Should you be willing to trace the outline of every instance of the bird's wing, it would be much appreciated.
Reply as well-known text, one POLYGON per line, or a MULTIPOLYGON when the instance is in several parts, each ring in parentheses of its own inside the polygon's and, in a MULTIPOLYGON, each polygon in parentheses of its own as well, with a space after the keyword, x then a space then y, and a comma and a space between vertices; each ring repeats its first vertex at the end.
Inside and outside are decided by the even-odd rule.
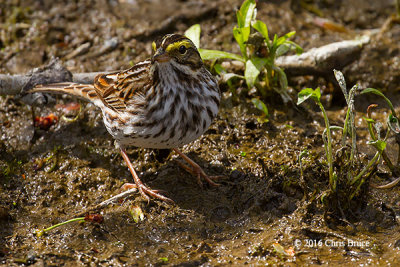
POLYGON ((143 94, 143 88, 148 87, 144 85, 151 83, 150 71, 151 63, 150 61, 144 61, 135 65, 131 68, 121 72, 117 72, 97 75, 94 81, 94 86, 97 93, 104 105, 118 112, 125 110, 127 102, 131 100, 136 94, 143 94))

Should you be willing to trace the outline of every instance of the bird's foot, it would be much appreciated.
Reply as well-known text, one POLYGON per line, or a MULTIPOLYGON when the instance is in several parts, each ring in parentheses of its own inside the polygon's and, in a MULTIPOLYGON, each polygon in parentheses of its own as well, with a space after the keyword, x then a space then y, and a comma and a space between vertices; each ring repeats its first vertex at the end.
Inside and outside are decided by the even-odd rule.
POLYGON ((139 184, 139 185, 132 183, 125 183, 121 188, 121 190, 126 190, 132 188, 137 188, 139 191, 142 197, 147 200, 148 203, 150 201, 150 197, 149 196, 171 203, 174 203, 174 201, 160 194, 160 190, 154 190, 147 187, 142 183, 139 184))
POLYGON ((224 177, 225 176, 211 176, 207 175, 199 165, 184 154, 179 150, 178 149, 174 149, 174 151, 178 153, 190 166, 188 166, 178 161, 177 162, 181 167, 190 173, 197 178, 198 185, 199 184, 202 188, 202 183, 201 178, 202 178, 208 183, 213 186, 217 186, 221 185, 213 181, 224 177))

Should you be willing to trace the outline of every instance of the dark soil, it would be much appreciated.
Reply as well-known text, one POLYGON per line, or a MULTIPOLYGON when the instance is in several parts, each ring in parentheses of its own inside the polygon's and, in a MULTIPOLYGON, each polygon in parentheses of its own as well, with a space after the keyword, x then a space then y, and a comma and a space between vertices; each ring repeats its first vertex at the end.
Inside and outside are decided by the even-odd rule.
MULTIPOLYGON (((103 126, 101 115, 93 105, 82 103, 83 109, 77 120, 71 122, 61 119, 63 112, 52 105, 33 108, 24 104, 15 96, 0 96, 0 263, 9 266, 34 264, 38 266, 115 265, 157 266, 165 264, 174 266, 287 265, 317 265, 329 263, 337 265, 396 265, 400 263, 400 187, 383 190, 367 186, 349 214, 328 220, 321 198, 328 188, 328 173, 321 135, 324 129, 323 118, 313 104, 297 107, 293 103, 283 104, 279 96, 274 94, 266 101, 270 114, 268 123, 257 122, 260 114, 251 103, 251 94, 239 83, 235 95, 222 83, 223 99, 218 118, 203 136, 182 149, 211 175, 223 175, 219 187, 199 186, 194 178, 176 163, 179 158, 169 151, 131 148, 128 152, 140 177, 151 188, 162 190, 176 204, 167 204, 154 199, 147 203, 137 194, 102 210, 104 223, 72 223, 55 229, 39 238, 34 231, 74 218, 75 214, 116 194, 125 182, 132 182, 132 178, 111 137, 103 126), (46 131, 33 128, 32 109, 37 117, 55 113, 60 121, 46 131), (303 161, 304 179, 301 179, 298 155, 306 148, 311 153, 303 161), (137 206, 144 212, 144 220, 135 222, 129 211, 137 206), (290 257, 276 251, 280 244, 285 249, 293 247, 295 255, 290 257)), ((49 62, 52 57, 59 57, 71 72, 111 71, 125 68, 150 56, 152 39, 167 33, 183 32, 193 24, 200 23, 202 30, 201 47, 240 53, 231 34, 236 21, 235 13, 242 1, 224 0, 210 1, 163 1, 159 0, 95 1, 30 1, 0 2, 0 73, 22 74, 49 62), (80 53, 75 53, 79 47, 87 47, 80 53)), ((394 0, 327 1, 258 1, 257 17, 268 25, 270 34, 282 35, 294 29, 297 33, 293 40, 306 50, 337 41, 353 39, 360 35, 379 30, 395 11, 394 0), (316 13, 345 27, 345 33, 316 26, 316 13)), ((400 24, 395 22, 391 26, 372 37, 370 43, 364 47, 357 60, 342 70, 350 86, 359 83, 362 88, 372 87, 380 89, 392 100, 398 112, 400 81, 400 24)), ((346 111, 343 95, 330 77, 289 77, 291 95, 296 99, 297 92, 306 87, 321 87, 331 123, 342 127, 346 111)), ((357 96, 356 101, 359 150, 363 159, 371 158, 375 151, 365 144, 369 138, 363 118, 368 104, 381 104, 371 115, 384 124, 390 109, 376 97, 357 96)), ((384 184, 395 179, 382 163, 368 184, 384 184)), ((387 149, 392 161, 397 162, 398 147, 391 135, 387 149)), ((67 104, 78 100, 60 95, 56 100, 58 104, 67 104)), ((339 142, 340 135, 333 137, 339 142)))

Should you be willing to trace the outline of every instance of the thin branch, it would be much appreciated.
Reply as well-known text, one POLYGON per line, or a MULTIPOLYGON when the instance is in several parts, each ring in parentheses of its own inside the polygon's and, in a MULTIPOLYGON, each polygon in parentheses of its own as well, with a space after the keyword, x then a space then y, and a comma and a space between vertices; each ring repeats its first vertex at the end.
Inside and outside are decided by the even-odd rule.
POLYGON ((77 217, 85 215, 91 212, 98 211, 114 203, 118 202, 118 201, 131 195, 137 191, 137 188, 132 188, 112 197, 98 204, 88 208, 73 215, 77 217))
MULTIPOLYGON (((17 74, 19 75, 0 74, 0 95, 16 95, 22 93, 25 86, 30 81, 31 77, 30 75, 23 75, 17 74)), ((93 83, 94 79, 98 74, 101 74, 105 72, 90 72, 88 73, 79 73, 73 74, 72 78, 72 82, 88 84, 93 83)), ((63 82, 62 80, 57 82, 63 82)))
POLYGON ((275 62, 279 67, 284 69, 285 73, 289 76, 314 75, 323 75, 331 73, 333 69, 340 69, 357 59, 362 49, 363 45, 369 43, 370 39, 368 36, 364 36, 358 40, 350 40, 332 43, 318 48, 314 48, 302 54, 298 55, 284 56, 277 58, 275 62))

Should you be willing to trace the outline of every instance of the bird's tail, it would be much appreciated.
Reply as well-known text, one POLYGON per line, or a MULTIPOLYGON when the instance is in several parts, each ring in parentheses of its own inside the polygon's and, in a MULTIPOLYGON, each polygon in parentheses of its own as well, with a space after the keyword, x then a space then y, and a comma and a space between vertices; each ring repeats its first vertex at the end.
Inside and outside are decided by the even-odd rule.
POLYGON ((38 85, 26 92, 28 93, 43 92, 43 93, 66 94, 72 95, 91 102, 96 103, 99 99, 94 86, 91 84, 83 84, 67 82, 63 82, 61 83, 57 83, 41 85, 38 85))

